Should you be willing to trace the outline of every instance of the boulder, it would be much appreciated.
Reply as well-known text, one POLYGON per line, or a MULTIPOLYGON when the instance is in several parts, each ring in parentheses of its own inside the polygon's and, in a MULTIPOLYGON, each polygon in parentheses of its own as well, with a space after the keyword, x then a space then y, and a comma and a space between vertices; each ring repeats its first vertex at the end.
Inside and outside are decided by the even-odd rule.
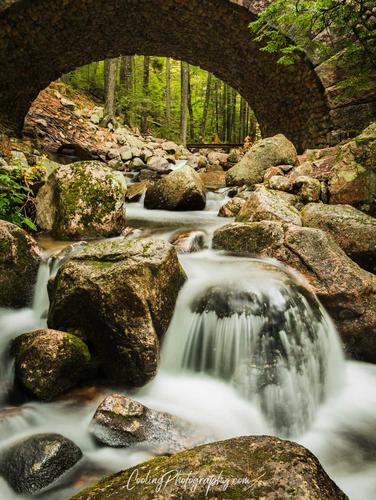
POLYGON ((164 173, 170 170, 170 164, 168 160, 162 157, 158 156, 152 156, 147 160, 147 164, 148 168, 154 171, 164 173))
POLYGON ((237 216, 237 221, 242 222, 246 221, 255 222, 264 220, 281 221, 292 224, 301 225, 301 219, 298 210, 285 201, 272 190, 267 189, 263 186, 259 186, 249 197, 245 205, 241 209, 237 216))
POLYGON ((317 179, 307 176, 300 176, 295 178, 293 182, 293 189, 295 193, 299 196, 303 203, 316 202, 320 200, 321 192, 321 182, 317 179))
POLYGON ((119 154, 122 161, 127 161, 132 159, 133 157, 133 155, 131 147, 127 145, 125 145, 120 149, 118 154, 119 154))
POLYGON ((376 215, 376 164, 375 160, 376 152, 376 122, 374 122, 358 136, 353 140, 340 147, 338 155, 331 172, 329 183, 330 199, 330 204, 347 204, 352 205, 373 215, 376 215))
POLYGON ((71 334, 47 329, 43 329, 21 335, 13 341, 12 352, 15 358, 15 369, 16 379, 21 386, 37 398, 46 401, 51 400, 75 386, 91 374, 91 356, 88 348, 82 340, 71 334))
POLYGON ((267 169, 264 175, 264 181, 267 181, 271 179, 272 177, 277 176, 284 176, 284 172, 280 167, 276 166, 275 166, 267 169))
POLYGON ((336 323, 348 354, 355 358, 370 362, 376 362, 376 276, 362 269, 352 261, 328 234, 320 229, 263 221, 264 222, 230 224, 217 230, 213 238, 213 248, 243 254, 254 254, 275 258, 295 269, 303 275, 336 323))
POLYGON ((75 443, 59 434, 37 434, 16 443, 2 453, 0 464, 0 469, 1 473, 16 493, 24 495, 35 495, 45 490, 74 466, 82 457, 82 453, 75 443))
POLYGON ((91 115, 90 120, 92 123, 97 125, 103 120, 104 116, 104 108, 102 107, 95 107, 92 112, 91 115))
POLYGON ((218 215, 219 217, 223 217, 227 218, 236 217, 239 213, 246 203, 246 199, 237 196, 233 198, 232 198, 220 208, 218 215))
POLYGON ((130 170, 140 170, 146 168, 146 165, 142 159, 138 157, 134 157, 129 166, 130 170))
POLYGON ((117 499, 124 498, 125 492, 129 499, 141 498, 146 500, 179 498, 189 500, 209 498, 224 499, 264 499, 291 498, 313 500, 344 500, 348 498, 328 476, 315 456, 305 448, 295 443, 268 436, 251 436, 234 438, 229 440, 205 445, 170 456, 159 457, 104 479, 75 496, 72 500, 97 500, 106 498, 117 499))
POLYGON ((226 180, 227 186, 241 186, 245 184, 252 187, 256 184, 263 182, 265 172, 271 167, 286 164, 296 164, 297 160, 297 153, 293 144, 281 134, 262 140, 250 149, 239 163, 227 171, 226 180))
POLYGON ((217 152, 210 152, 207 157, 209 163, 211 164, 215 164, 220 165, 223 169, 227 169, 228 167, 229 155, 225 153, 217 152))
POLYGON ((30 236, 22 229, 15 225, 0 219, 0 307, 24 307, 30 304, 32 299, 34 288, 41 259, 41 255, 37 244, 34 239, 30 236))
POLYGON ((190 166, 184 166, 170 174, 153 185, 149 186, 145 198, 145 207, 149 209, 160 209, 181 211, 188 210, 203 210, 206 205, 206 191, 200 176, 190 166))
POLYGON ((179 418, 167 413, 150 409, 138 402, 120 394, 113 394, 106 397, 97 409, 90 425, 90 431, 100 443, 113 447, 127 447, 139 445, 155 448, 160 453, 175 453, 198 444, 197 432, 192 425, 179 418))
POLYGON ((199 174, 202 181, 206 189, 209 189, 214 190, 222 188, 226 186, 225 175, 226 175, 224 171, 213 171, 209 172, 204 172, 199 174))
POLYGON ((279 190, 285 192, 292 192, 293 190, 293 184, 290 178, 285 176, 277 175, 276 176, 272 176, 267 182, 263 181, 270 189, 275 190, 279 190))
POLYGON ((62 239, 76 239, 106 237, 120 234, 125 224, 125 203, 126 185, 124 177, 121 173, 117 172, 97 161, 85 161, 62 166, 48 177, 47 183, 40 190, 36 199, 37 221, 40 228, 46 231, 51 231, 55 237, 62 239))
POLYGON ((185 231, 173 236, 171 240, 171 244, 175 247, 178 253, 191 253, 195 252, 200 251, 207 247, 207 235, 202 231, 185 231))
POLYGON ((162 145, 161 144, 163 150, 170 154, 176 154, 179 149, 179 146, 175 143, 171 141, 165 141, 167 142, 163 142, 162 145))
POLYGON ((310 203, 304 207, 301 213, 302 217, 303 225, 316 228, 321 229, 329 233, 340 247, 346 252, 346 254, 360 266, 365 269, 376 274, 376 219, 367 215, 351 206, 347 205, 327 205, 315 203, 310 203))
POLYGON ((173 313, 178 293, 185 280, 185 275, 179 263, 174 247, 165 241, 148 239, 128 239, 124 240, 107 241, 89 246, 77 253, 59 269, 55 279, 49 286, 49 293, 51 302, 48 320, 49 327, 60 330, 79 333, 81 338, 87 338, 92 351, 103 372, 111 381, 130 386, 142 386, 155 375, 159 360, 159 340, 167 329, 173 313))

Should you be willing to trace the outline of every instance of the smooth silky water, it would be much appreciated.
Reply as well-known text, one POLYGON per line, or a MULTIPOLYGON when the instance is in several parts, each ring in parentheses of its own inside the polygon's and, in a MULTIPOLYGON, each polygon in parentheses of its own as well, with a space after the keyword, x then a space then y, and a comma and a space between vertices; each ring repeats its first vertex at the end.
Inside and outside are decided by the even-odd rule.
MULTIPOLYGON (((225 256, 210 249, 194 254, 179 257, 188 277, 178 299, 174 316, 163 341, 161 366, 157 377, 143 389, 123 392, 150 407, 172 413, 196 424, 214 441, 244 435, 272 434, 299 442, 313 452, 333 479, 353 500, 370 500, 376 498, 376 367, 365 363, 345 361, 335 327, 317 299, 308 292, 301 278, 275 261, 225 256)), ((50 248, 39 271, 32 308, 19 310, 0 310, 0 399, 3 410, 0 414, 0 448, 26 436, 43 432, 58 432, 71 439, 82 449, 87 469, 115 472, 146 460, 152 456, 152 450, 135 448, 125 449, 98 447, 88 433, 88 426, 96 408, 106 393, 114 392, 111 388, 98 392, 98 397, 84 404, 66 400, 49 403, 28 402, 12 408, 7 395, 13 384, 14 368, 9 356, 9 346, 12 339, 21 333, 45 326, 48 306, 47 281, 66 257, 55 259, 50 248)), ((180 228, 204 229, 210 241, 214 229, 227 221, 216 217, 217 209, 225 200, 225 193, 211 198, 205 212, 171 213, 143 210, 141 203, 128 205, 128 217, 132 227, 152 228, 153 236, 168 239, 180 228)), ((49 500, 63 500, 85 484, 71 486, 67 479, 40 497, 49 500)), ((24 497, 16 496, 0 476, 0 499, 11 500, 24 497)))

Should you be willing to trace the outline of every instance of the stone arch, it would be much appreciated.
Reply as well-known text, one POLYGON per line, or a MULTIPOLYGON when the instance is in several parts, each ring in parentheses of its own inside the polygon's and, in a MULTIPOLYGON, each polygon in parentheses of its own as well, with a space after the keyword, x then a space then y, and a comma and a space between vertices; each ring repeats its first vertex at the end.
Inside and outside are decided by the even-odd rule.
POLYGON ((19 134, 30 105, 42 89, 65 73, 90 62, 116 56, 137 54, 168 56, 183 60, 210 71, 239 91, 254 109, 263 133, 268 136, 280 132, 291 139, 300 150, 326 143, 330 123, 329 110, 323 86, 308 59, 290 67, 277 66, 274 56, 261 52, 252 40, 248 26, 265 0, 112 0, 7 0, 0 11, 0 130, 19 134))

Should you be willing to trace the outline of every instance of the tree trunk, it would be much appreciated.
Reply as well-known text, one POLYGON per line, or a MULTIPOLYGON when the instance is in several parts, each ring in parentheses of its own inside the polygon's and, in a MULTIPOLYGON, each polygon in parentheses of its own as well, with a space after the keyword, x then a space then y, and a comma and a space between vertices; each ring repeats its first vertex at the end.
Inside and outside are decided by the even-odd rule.
POLYGON ((148 125, 147 121, 148 119, 148 95, 150 76, 150 56, 144 56, 143 79, 143 101, 141 123, 141 133, 147 133, 148 125))
POLYGON ((188 72, 188 108, 189 114, 190 134, 190 140, 193 140, 195 135, 194 122, 194 117, 192 103, 191 83, 190 74, 190 66, 191 65, 187 64, 188 72))
POLYGON ((187 135, 188 101, 188 92, 189 88, 188 75, 188 64, 182 61, 181 64, 181 115, 180 134, 180 138, 183 145, 187 145, 187 135))
POLYGON ((106 59, 105 62, 105 102, 104 119, 105 123, 108 123, 115 118, 116 112, 116 90, 117 86, 118 64, 118 57, 113 59, 106 59))
POLYGON ((171 122, 171 109, 172 105, 171 94, 171 60, 170 58, 166 58, 166 120, 167 128, 168 132, 170 132, 171 122))
POLYGON ((207 118, 208 114, 209 104, 210 102, 211 90, 212 74, 209 72, 208 74, 206 90, 205 101, 203 111, 202 119, 200 128, 199 139, 199 143, 202 143, 205 135, 207 118))

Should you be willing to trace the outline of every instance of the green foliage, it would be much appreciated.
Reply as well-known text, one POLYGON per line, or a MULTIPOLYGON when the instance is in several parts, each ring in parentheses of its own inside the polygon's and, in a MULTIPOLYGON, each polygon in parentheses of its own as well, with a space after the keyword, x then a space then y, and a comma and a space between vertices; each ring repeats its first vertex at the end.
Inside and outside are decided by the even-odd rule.
POLYGON ((261 51, 277 54, 279 64, 292 65, 299 60, 304 53, 313 54, 321 60, 327 59, 340 51, 342 56, 335 63, 341 68, 350 69, 349 80, 344 82, 343 86, 353 86, 355 75, 359 76, 359 71, 365 74, 371 69, 376 67, 376 34, 375 25, 372 19, 371 3, 363 0, 276 0, 270 4, 250 26, 254 35, 254 40, 262 44, 261 51))
POLYGON ((43 172, 39 166, 31 167, 25 167, 19 164, 15 163, 10 168, 0 168, 0 219, 6 220, 21 227, 35 231, 37 228, 31 217, 29 217, 30 205, 33 205, 33 200, 34 196, 33 187, 42 180, 43 172))

